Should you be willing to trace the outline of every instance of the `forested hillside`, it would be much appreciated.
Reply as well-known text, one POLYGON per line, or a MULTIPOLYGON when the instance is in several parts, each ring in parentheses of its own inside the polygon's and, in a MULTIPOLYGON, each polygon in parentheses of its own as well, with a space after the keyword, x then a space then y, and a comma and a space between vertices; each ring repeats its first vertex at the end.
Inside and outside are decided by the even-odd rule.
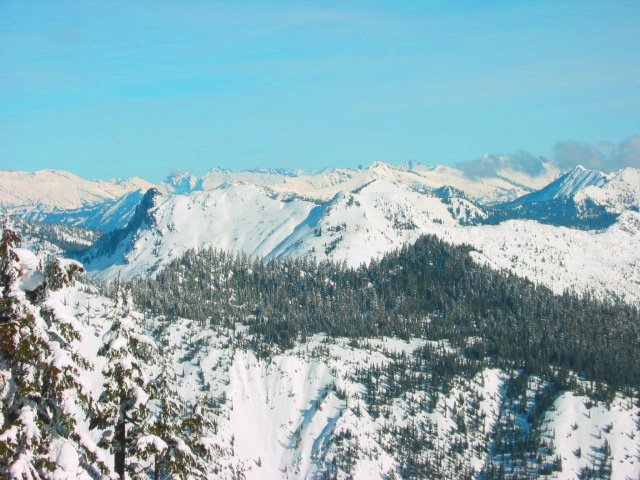
POLYGON ((416 242, 358 269, 353 269, 327 262, 318 264, 304 260, 275 260, 268 263, 212 250, 188 253, 168 266, 154 279, 140 279, 133 282, 135 299, 140 307, 158 314, 179 316, 199 320, 205 324, 231 326, 238 322, 249 324, 268 350, 272 345, 291 347, 295 341, 322 332, 332 336, 365 337, 386 335, 406 338, 419 335, 429 339, 445 339, 462 346, 470 337, 475 339, 468 352, 478 358, 489 358, 503 366, 517 366, 534 373, 571 369, 614 386, 640 386, 640 371, 624 367, 640 364, 640 316, 637 308, 620 302, 606 302, 570 294, 556 295, 549 290, 507 272, 496 271, 476 264, 469 255, 470 247, 449 245, 432 236, 424 236, 416 242))
POLYGON ((76 263, 18 248, 19 236, 5 228, 0 251, 3 291, 0 306, 0 350, 3 373, 0 473, 11 478, 290 478, 486 478, 637 478, 640 442, 637 368, 638 314, 636 307, 566 294, 561 296, 508 273, 481 267, 472 261, 469 247, 452 246, 429 235, 358 270, 327 262, 317 264, 303 259, 263 261, 214 251, 191 251, 165 268, 156 278, 106 284, 76 283, 83 267, 76 263))

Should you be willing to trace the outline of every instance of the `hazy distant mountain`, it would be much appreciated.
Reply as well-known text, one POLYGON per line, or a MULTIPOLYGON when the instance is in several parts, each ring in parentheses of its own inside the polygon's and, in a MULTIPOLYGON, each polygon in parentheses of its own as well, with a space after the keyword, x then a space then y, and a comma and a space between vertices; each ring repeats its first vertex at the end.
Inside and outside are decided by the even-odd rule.
POLYGON ((195 176, 185 172, 174 172, 165 179, 164 183, 171 192, 177 194, 186 194, 203 189, 202 185, 203 181, 195 176))
POLYGON ((383 180, 428 189, 450 186, 462 191, 473 200, 488 203, 511 200, 546 185, 560 174, 560 170, 549 162, 540 162, 540 168, 533 173, 521 171, 513 167, 505 157, 500 168, 495 169, 492 174, 479 177, 470 175, 462 169, 442 165, 428 166, 413 162, 398 166, 377 162, 365 167, 355 169, 343 168, 328 169, 316 172, 268 170, 264 169, 240 172, 218 169, 213 169, 206 173, 203 179, 203 185, 205 189, 215 188, 222 184, 240 181, 261 186, 266 186, 279 193, 300 195, 315 200, 326 201, 338 193, 356 189, 374 180, 383 180))
POLYGON ((76 209, 110 200, 114 200, 130 192, 140 190, 145 191, 155 185, 138 177, 127 179, 95 180, 88 180, 68 172, 53 170, 39 170, 34 172, 12 171, 0 171, 0 206, 9 207, 23 207, 27 209, 76 209))

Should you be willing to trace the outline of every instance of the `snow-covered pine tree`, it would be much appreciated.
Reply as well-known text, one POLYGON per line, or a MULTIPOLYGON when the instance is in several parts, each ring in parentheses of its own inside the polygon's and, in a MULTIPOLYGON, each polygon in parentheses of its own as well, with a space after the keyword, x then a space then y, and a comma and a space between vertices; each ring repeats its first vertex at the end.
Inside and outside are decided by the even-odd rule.
POLYGON ((203 424, 202 420, 197 417, 197 411, 189 409, 179 397, 174 387, 176 380, 175 372, 167 356, 161 353, 162 363, 160 372, 153 381, 152 388, 156 403, 150 428, 152 435, 140 439, 139 446, 155 457, 153 469, 153 476, 154 480, 165 479, 173 479, 200 478, 204 476, 203 456, 197 456, 192 447, 190 434, 194 424, 198 426, 203 424))
POLYGON ((140 447, 140 439, 149 435, 147 418, 149 413, 149 386, 148 367, 146 362, 150 360, 156 349, 153 340, 144 333, 141 323, 142 319, 132 309, 133 301, 129 290, 121 288, 118 281, 116 288, 114 309, 108 314, 113 323, 103 338, 103 344, 98 353, 107 359, 103 372, 104 377, 103 390, 98 402, 98 415, 91 421, 91 427, 105 430, 99 445, 110 450, 114 455, 114 464, 116 472, 120 479, 124 479, 126 474, 134 478, 144 478, 145 465, 141 461, 148 459, 148 450, 140 447))
POLYGON ((29 307, 23 291, 18 287, 18 281, 23 273, 20 263, 20 259, 14 248, 20 243, 20 239, 7 220, 4 226, 0 247, 0 280, 2 284, 2 298, 0 302, 0 394, 2 398, 0 444, 0 473, 7 478, 37 478, 53 468, 47 456, 46 447, 37 416, 38 405, 41 401, 39 389, 43 382, 40 368, 44 362, 46 348, 44 325, 36 319, 35 312, 29 307))
POLYGON ((81 268, 77 263, 42 269, 42 263, 28 251, 21 251, 22 260, 15 248, 20 243, 20 239, 7 220, 0 241, 0 279, 2 290, 0 302, 0 459, 0 475, 4 478, 20 479, 84 477, 109 474, 108 467, 97 458, 95 445, 82 434, 77 424, 78 419, 90 413, 91 399, 82 382, 82 367, 87 363, 73 350, 73 342, 79 336, 72 318, 65 319, 63 328, 54 304, 42 303, 50 299, 50 286, 55 272, 68 283, 73 282, 73 274, 81 268), (29 268, 23 269, 25 262, 29 268))
POLYGON ((195 404, 190 406, 186 414, 182 423, 183 435, 187 440, 198 461, 198 468, 203 471, 209 471, 213 468, 214 473, 217 473, 217 467, 215 455, 219 448, 214 439, 217 428, 214 418, 215 416, 213 405, 216 403, 209 393, 198 399, 195 404))
POLYGON ((102 477, 112 474, 112 470, 106 464, 102 454, 93 441, 78 425, 79 418, 93 417, 97 414, 89 387, 85 382, 84 372, 93 370, 95 366, 81 354, 77 348, 81 339, 81 325, 77 318, 65 311, 64 298, 61 294, 64 288, 73 286, 75 282, 75 275, 83 271, 82 266, 77 262, 54 257, 47 262, 44 271, 44 282, 41 288, 40 314, 46 323, 53 361, 52 368, 58 365, 62 370, 58 385, 49 385, 52 390, 47 407, 56 427, 65 434, 65 442, 58 441, 57 456, 60 468, 67 469, 62 474, 69 476, 73 475, 73 470, 78 470, 76 464, 80 464, 94 476, 98 475, 102 477), (73 456, 74 449, 83 453, 81 457, 73 456), (73 450, 69 450, 69 442, 72 442, 73 450))

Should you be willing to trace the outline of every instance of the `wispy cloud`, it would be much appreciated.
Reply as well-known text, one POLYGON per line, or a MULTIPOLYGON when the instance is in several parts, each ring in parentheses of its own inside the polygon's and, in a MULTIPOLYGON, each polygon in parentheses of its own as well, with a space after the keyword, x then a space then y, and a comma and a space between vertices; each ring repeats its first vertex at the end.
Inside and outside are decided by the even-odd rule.
MULTIPOLYGON (((552 162, 562 169, 567 170, 571 169, 578 165, 607 172, 614 171, 627 167, 640 168, 640 135, 634 135, 617 144, 608 141, 604 141, 594 144, 572 140, 562 141, 557 142, 554 147, 552 162)), ((499 170, 506 167, 534 176, 544 172, 543 158, 523 150, 508 155, 494 154, 488 154, 480 158, 455 164, 471 178, 483 178, 495 176, 499 170)))
POLYGON ((613 171, 627 167, 631 167, 640 168, 640 135, 635 135, 617 144, 609 142, 602 142, 597 145, 572 140, 559 142, 555 145, 553 158, 555 163, 561 168, 568 169, 580 164, 588 168, 597 169, 605 171, 613 171))
POLYGON ((455 166, 464 171, 466 175, 472 178, 482 178, 495 176, 500 169, 506 167, 534 176, 541 174, 544 170, 544 166, 541 157, 535 156, 528 152, 522 150, 509 155, 485 155, 484 157, 460 163, 455 166))

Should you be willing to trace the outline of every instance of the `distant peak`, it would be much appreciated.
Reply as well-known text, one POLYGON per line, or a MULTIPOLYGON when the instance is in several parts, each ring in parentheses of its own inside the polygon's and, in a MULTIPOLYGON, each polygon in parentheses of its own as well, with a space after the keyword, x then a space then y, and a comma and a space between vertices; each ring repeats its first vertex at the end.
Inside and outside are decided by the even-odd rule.
POLYGON ((382 161, 375 161, 371 163, 368 168, 372 170, 381 169, 388 169, 389 167, 389 165, 382 161))
POLYGON ((247 171, 251 173, 264 174, 268 174, 285 176, 290 177, 295 177, 299 175, 300 171, 301 170, 297 170, 284 168, 259 167, 247 171))
POLYGON ((404 163, 403 166, 408 172, 414 171, 415 167, 420 164, 419 163, 418 161, 411 159, 413 160, 409 160, 404 163))
POLYGON ((166 178, 165 183, 173 193, 180 194, 186 194, 203 189, 203 180, 189 173, 182 171, 177 171, 172 173, 166 178))
POLYGON ((381 161, 377 161, 370 164, 367 168, 368 171, 372 173, 379 178, 385 178, 389 177, 392 173, 393 167, 386 163, 381 161))
POLYGON ((184 171, 179 171, 179 170, 171 173, 167 176, 167 180, 173 179, 177 179, 194 176, 189 173, 184 171))
POLYGON ((569 171, 562 177, 561 176, 559 180, 566 182, 569 181, 574 181, 577 179, 593 179, 606 178, 607 176, 605 173, 599 170, 589 169, 579 164, 569 171))

